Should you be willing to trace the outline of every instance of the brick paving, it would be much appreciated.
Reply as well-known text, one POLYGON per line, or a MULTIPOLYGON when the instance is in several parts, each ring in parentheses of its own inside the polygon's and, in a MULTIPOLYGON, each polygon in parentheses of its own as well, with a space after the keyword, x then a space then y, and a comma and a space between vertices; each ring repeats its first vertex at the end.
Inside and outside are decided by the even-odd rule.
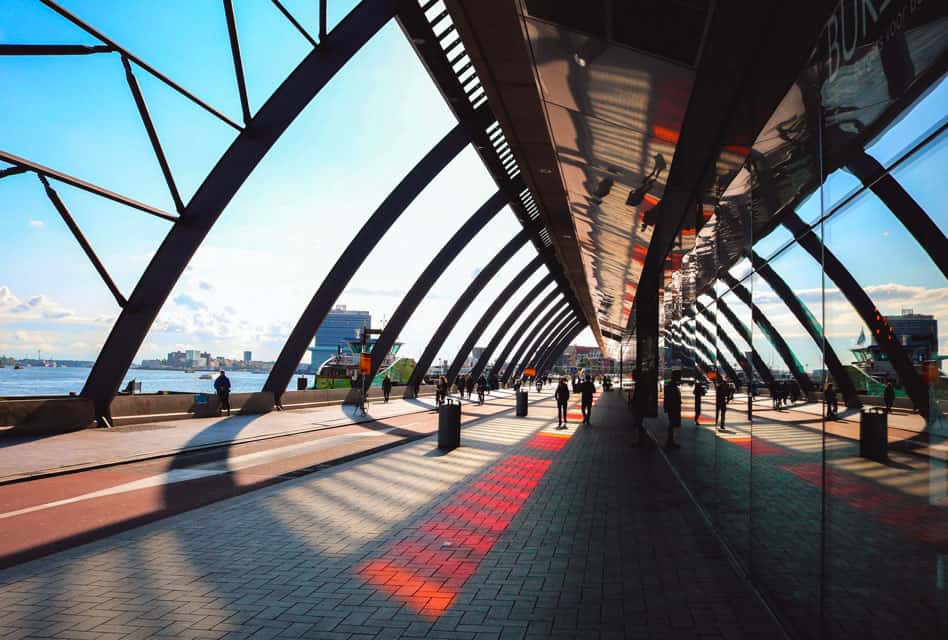
POLYGON ((730 565, 728 558, 656 449, 630 447, 627 409, 618 394, 604 394, 593 409, 592 426, 556 431, 552 400, 531 406, 529 418, 513 418, 512 411, 463 429, 461 449, 442 454, 430 438, 186 513, 0 573, 0 638, 497 638, 775 638, 781 632, 730 565))

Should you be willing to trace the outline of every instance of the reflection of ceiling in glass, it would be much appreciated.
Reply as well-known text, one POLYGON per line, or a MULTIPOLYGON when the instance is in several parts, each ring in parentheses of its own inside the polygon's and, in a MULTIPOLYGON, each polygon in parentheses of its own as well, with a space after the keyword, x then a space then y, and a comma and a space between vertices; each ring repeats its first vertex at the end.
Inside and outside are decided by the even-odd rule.
POLYGON ((551 23, 526 17, 525 22, 549 125, 588 282, 603 331, 620 336, 627 327, 638 282, 650 242, 654 221, 646 214, 660 203, 692 86, 693 72, 684 66, 551 23))

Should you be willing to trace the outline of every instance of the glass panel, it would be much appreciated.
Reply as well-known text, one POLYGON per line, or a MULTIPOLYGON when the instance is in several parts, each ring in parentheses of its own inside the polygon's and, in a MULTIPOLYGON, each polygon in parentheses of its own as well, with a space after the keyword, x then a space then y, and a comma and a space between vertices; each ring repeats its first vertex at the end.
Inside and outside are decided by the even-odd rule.
POLYGON ((948 77, 943 77, 894 123, 884 130, 881 135, 866 148, 866 152, 875 157, 884 167, 889 167, 935 128, 943 125, 948 119, 944 106, 948 103, 948 77))
POLYGON ((948 132, 943 132, 937 138, 893 171, 892 175, 922 208, 944 234, 948 235, 948 209, 945 205, 948 200, 948 183, 944 178, 943 167, 948 166, 948 132))
MULTIPOLYGON (((834 637, 931 637, 936 629, 946 629, 944 590, 946 532, 948 528, 945 463, 945 423, 937 403, 946 396, 944 377, 937 374, 938 328, 948 322, 948 282, 926 253, 876 195, 867 191, 824 223, 825 246, 855 279, 855 286, 869 297, 867 319, 847 301, 847 292, 826 259, 826 328, 829 341, 846 360, 864 402, 862 411, 841 406, 838 417, 827 416, 825 446, 827 614, 841 630, 834 637), (894 337, 890 342, 874 329, 877 312, 894 337), (911 397, 912 379, 917 380, 922 392, 917 404, 911 397), (876 439, 871 429, 877 424, 888 426, 876 439), (887 393, 891 394, 892 410, 885 411, 887 393), (851 611, 865 612, 854 620, 851 611), (908 364, 900 371, 899 360, 908 364)), ((938 155, 923 149, 913 170, 936 175, 925 165, 938 155)))
MULTIPOLYGON (((760 370, 761 386, 754 403, 751 452, 751 564, 753 577, 776 606, 793 637, 813 638, 818 636, 820 595, 821 545, 821 467, 822 445, 820 404, 800 395, 802 390, 793 378, 769 331, 764 330, 761 320, 765 318, 790 349, 805 371, 821 368, 821 350, 769 281, 783 282, 794 296, 793 301, 803 304, 819 319, 821 310, 821 265, 795 244, 770 264, 774 274, 766 279, 758 273, 753 278, 753 300, 760 315, 753 326, 752 343, 763 365, 760 370)), ((745 305, 744 319, 750 311, 745 305)))

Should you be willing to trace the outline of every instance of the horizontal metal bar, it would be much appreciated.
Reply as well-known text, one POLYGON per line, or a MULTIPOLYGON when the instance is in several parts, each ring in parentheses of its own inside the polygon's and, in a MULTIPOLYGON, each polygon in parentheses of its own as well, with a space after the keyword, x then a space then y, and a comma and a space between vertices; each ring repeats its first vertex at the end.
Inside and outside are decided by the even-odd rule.
POLYGON ((62 7, 52 0, 40 0, 44 4, 77 26, 127 57, 139 66, 207 111, 240 132, 243 127, 218 110, 202 100, 160 72, 140 58, 130 52, 78 17, 62 7))
POLYGON ((113 47, 106 45, 74 45, 40 44, 0 44, 0 55, 11 56, 33 56, 56 55, 86 55, 100 53, 107 53, 115 51, 113 47))
POLYGON ((19 166, 36 173, 59 181, 158 217, 174 222, 178 220, 177 216, 138 201, 116 193, 74 177, 39 164, 0 150, 0 160, 19 166))

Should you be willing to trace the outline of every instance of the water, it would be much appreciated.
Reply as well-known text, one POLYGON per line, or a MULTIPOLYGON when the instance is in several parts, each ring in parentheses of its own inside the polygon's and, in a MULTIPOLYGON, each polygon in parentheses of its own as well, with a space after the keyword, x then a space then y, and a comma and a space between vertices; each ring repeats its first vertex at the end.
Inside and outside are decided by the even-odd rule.
MULTIPOLYGON (((78 394, 89 375, 90 367, 67 368, 63 367, 52 368, 32 367, 15 370, 11 365, 0 369, 0 396, 53 395, 67 395, 71 392, 78 394)), ((121 384, 122 389, 132 377, 141 383, 141 393, 155 393, 160 390, 199 393, 214 393, 213 380, 203 380, 198 377, 204 372, 186 373, 182 371, 150 370, 133 369, 128 372, 121 384)), ((228 370, 227 374, 231 381, 232 392, 251 392, 260 391, 268 374, 228 370)), ((289 389, 296 390, 296 375, 291 380, 289 389)), ((313 386, 313 376, 308 376, 308 385, 313 386)))

